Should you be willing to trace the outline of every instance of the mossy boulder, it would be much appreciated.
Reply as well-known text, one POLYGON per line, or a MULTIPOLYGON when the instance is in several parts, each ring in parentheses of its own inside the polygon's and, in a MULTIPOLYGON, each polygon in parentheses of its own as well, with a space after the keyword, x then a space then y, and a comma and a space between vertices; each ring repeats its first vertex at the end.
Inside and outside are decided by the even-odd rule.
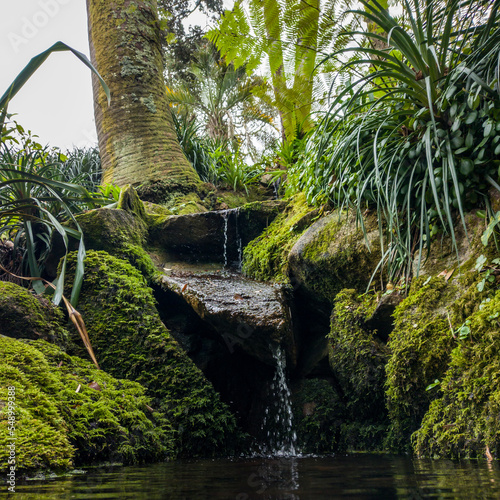
POLYGON ((291 249, 288 257, 289 267, 289 274, 294 281, 307 295, 315 300, 332 303, 337 293, 344 288, 354 288, 361 292, 364 292, 381 258, 377 221, 374 216, 367 216, 364 222, 367 236, 357 224, 354 212, 347 214, 337 211, 330 214, 315 221, 300 237, 291 249))
POLYGON ((331 329, 328 337, 330 366, 334 375, 341 398, 345 405, 345 419, 341 433, 344 447, 350 449, 374 449, 381 448, 382 440, 388 424, 384 395, 385 367, 390 354, 386 344, 378 338, 377 332, 366 329, 366 321, 374 312, 377 302, 377 296, 371 293, 360 297, 355 290, 341 290, 335 299, 331 320, 331 329), (367 435, 358 442, 356 436, 367 435))
POLYGON ((248 276, 259 280, 276 281, 288 281, 288 255, 293 246, 300 236, 318 215, 319 211, 309 206, 304 195, 300 194, 293 198, 282 213, 257 237, 244 248, 242 270, 248 276))
POLYGON ((32 341, 22 341, 0 336, 0 350, 2 357, 0 366, 0 470, 6 470, 8 465, 10 437, 15 437, 15 457, 17 470, 27 472, 41 469, 60 470, 69 469, 74 465, 103 461, 131 463, 166 459, 172 452, 172 434, 163 416, 151 409, 152 400, 144 395, 144 390, 139 384, 125 380, 121 381, 97 369, 92 363, 68 355, 56 346, 42 340, 32 341), (8 395, 14 396, 15 429, 9 429, 8 412, 8 395))
POLYGON ((436 395, 419 428, 412 437, 414 448, 418 456, 456 458, 489 457, 500 458, 500 300, 500 291, 494 290, 483 296, 483 301, 476 301, 476 308, 465 321, 463 335, 455 341, 448 370, 435 390, 436 395))
MULTIPOLYGON (((455 345, 450 325, 456 322, 451 306, 464 293, 456 282, 440 277, 414 279, 408 297, 397 307, 394 315, 395 326, 388 343, 391 353, 386 369, 387 373, 386 394, 389 413, 391 421, 391 447, 402 450, 410 450, 410 436, 419 426, 431 402, 436 396, 436 391, 429 391, 425 389, 436 380, 441 378, 448 366, 451 352, 455 345)), ((460 308, 456 307, 457 315, 460 308)))
POLYGON ((468 229, 466 234, 462 221, 456 220, 454 227, 455 246, 450 234, 437 234, 432 241, 429 252, 423 251, 420 263, 418 250, 413 262, 413 271, 414 275, 427 276, 436 276, 442 272, 448 272, 454 269, 460 269, 461 273, 471 270, 474 266, 475 260, 479 255, 484 254, 489 257, 494 257, 497 252, 495 244, 492 237, 488 247, 484 247, 481 242, 481 236, 486 227, 485 219, 478 216, 478 211, 465 213, 465 227, 468 229))
POLYGON ((121 209, 114 209, 100 208, 80 215, 76 218, 84 234, 84 241, 87 249, 106 251, 110 254, 126 260, 142 272, 144 276, 150 278, 155 275, 156 269, 149 256, 144 249, 147 239, 148 229, 146 224, 142 218, 132 212, 121 209))
POLYGON ((67 334, 61 324, 63 317, 61 311, 47 300, 14 283, 0 281, 0 334, 8 337, 32 339, 44 339, 53 342, 62 342, 67 334))
MULTIPOLYGON (((85 263, 85 275, 78 308, 85 320, 92 344, 100 365, 114 376, 138 381, 147 388, 149 394, 155 398, 154 407, 164 412, 176 430, 176 446, 178 454, 184 456, 208 456, 229 454, 234 448, 240 435, 234 417, 202 373, 187 356, 162 323, 156 309, 152 290, 146 286, 143 276, 129 264, 104 252, 88 251, 85 263)), ((77 257, 73 252, 68 259, 69 273, 74 272, 77 257)), ((70 278, 67 286, 71 286, 70 278)))

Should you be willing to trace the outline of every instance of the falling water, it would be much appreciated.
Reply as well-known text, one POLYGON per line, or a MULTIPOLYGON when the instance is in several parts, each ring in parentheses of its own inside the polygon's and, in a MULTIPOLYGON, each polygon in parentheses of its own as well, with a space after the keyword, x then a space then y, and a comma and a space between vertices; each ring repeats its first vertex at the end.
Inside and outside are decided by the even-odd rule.
POLYGON ((238 265, 237 267, 238 271, 241 271, 242 262, 242 258, 243 248, 241 235, 239 234, 238 223, 239 212, 239 208, 237 208, 236 211, 235 215, 236 219, 235 218, 236 234, 236 239, 238 247, 238 265))
POLYGON ((291 394, 287 382, 285 373, 286 365, 286 359, 285 354, 279 346, 273 349, 273 356, 276 362, 276 369, 273 381, 271 385, 271 394, 272 398, 270 406, 265 411, 265 415, 263 425, 263 429, 267 431, 267 451, 274 456, 293 456, 297 455, 296 446, 296 433, 293 428, 293 415, 291 401, 291 394))
POLYGON ((225 210, 222 214, 222 215, 224 219, 224 248, 223 252, 224 262, 224 269, 228 268, 227 267, 228 261, 227 249, 228 237, 228 224, 229 212, 225 210))

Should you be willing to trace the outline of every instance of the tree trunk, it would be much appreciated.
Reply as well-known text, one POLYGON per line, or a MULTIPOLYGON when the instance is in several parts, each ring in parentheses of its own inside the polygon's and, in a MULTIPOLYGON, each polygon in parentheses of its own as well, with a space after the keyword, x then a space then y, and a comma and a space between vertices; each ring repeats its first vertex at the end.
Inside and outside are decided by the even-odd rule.
POLYGON ((97 80, 93 78, 94 107, 96 124, 103 169, 103 182, 122 186, 126 184, 138 185, 159 182, 167 191, 188 192, 197 190, 201 182, 196 172, 186 158, 178 142, 165 89, 159 25, 156 0, 87 0, 87 6, 91 60, 110 88, 112 101, 109 107, 105 95, 97 80))

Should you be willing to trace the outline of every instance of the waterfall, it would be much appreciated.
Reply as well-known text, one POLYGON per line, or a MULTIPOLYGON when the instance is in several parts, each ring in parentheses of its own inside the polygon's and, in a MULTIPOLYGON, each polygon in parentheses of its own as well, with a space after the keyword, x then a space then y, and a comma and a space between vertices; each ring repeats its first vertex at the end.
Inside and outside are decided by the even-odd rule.
POLYGON ((229 212, 225 210, 222 214, 224 221, 224 248, 223 252, 224 262, 224 269, 228 268, 227 267, 228 261, 227 249, 228 239, 228 226, 229 212))
POLYGON ((285 372, 286 368, 286 357, 280 346, 273 349, 273 354, 276 364, 276 369, 273 381, 270 387, 272 399, 269 406, 266 408, 264 417, 263 428, 267 433, 267 447, 266 451, 275 456, 296 456, 296 433, 293 428, 293 416, 291 400, 291 394, 288 385, 285 372))
POLYGON ((243 250, 242 239, 239 233, 238 223, 239 213, 239 208, 236 209, 235 217, 236 235, 236 239, 238 247, 238 268, 237 266, 238 271, 241 271, 242 262, 243 254, 242 256, 243 250))

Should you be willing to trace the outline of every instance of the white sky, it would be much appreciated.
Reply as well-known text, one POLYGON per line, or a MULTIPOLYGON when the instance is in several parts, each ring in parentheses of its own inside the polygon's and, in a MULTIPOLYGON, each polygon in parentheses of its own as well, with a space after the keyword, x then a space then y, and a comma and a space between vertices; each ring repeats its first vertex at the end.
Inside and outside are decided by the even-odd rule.
MULTIPOLYGON (((9 113, 17 113, 16 120, 25 128, 38 135, 40 143, 60 147, 64 150, 73 146, 93 145, 97 142, 93 114, 93 106, 90 70, 71 53, 55 53, 50 56, 9 104, 9 113)), ((0 4, 0 51, 3 69, 0 73, 0 94, 4 93, 12 81, 32 57, 45 50, 57 41, 61 41, 89 56, 85 0, 18 0, 14 1, 2 0, 0 4)))

